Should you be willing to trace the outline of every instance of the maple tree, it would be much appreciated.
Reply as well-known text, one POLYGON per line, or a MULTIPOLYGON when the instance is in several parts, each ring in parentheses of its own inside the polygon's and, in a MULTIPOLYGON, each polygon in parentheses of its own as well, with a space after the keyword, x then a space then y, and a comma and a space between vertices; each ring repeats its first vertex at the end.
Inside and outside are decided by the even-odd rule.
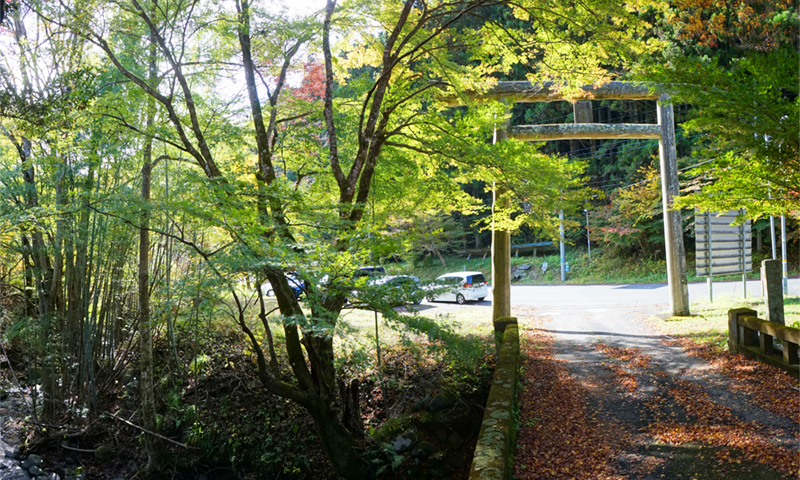
POLYGON ((682 26, 677 39, 690 43, 696 42, 698 47, 705 47, 713 51, 718 48, 733 47, 739 49, 766 51, 772 50, 783 44, 793 42, 792 14, 795 4, 790 0, 733 0, 722 3, 712 0, 677 0, 673 3, 675 7, 668 15, 668 22, 682 26))
POLYGON ((654 165, 639 169, 633 185, 617 190, 611 194, 608 205, 599 208, 595 212, 598 221, 591 231, 592 238, 619 252, 634 251, 637 255, 651 256, 663 247, 663 236, 660 173, 654 165))
MULTIPOLYGON (((370 257, 367 241, 376 228, 366 220, 371 204, 376 217, 386 219, 393 210, 450 211, 475 207, 458 186, 477 179, 503 190, 510 206, 496 208, 498 226, 513 229, 526 222, 552 234, 558 225, 554 212, 573 201, 582 165, 535 153, 536 146, 512 141, 492 146, 490 139, 510 114, 501 102, 452 112, 437 101, 442 92, 484 89, 522 63, 536 80, 566 77, 568 87, 613 78, 608 66, 622 66, 658 46, 633 38, 648 26, 633 13, 634 7, 654 2, 593 0, 585 4, 468 0, 453 2, 380 1, 328 2, 323 14, 302 18, 275 14, 265 5, 242 0, 229 4, 127 0, 119 2, 30 2, 30 12, 80 41, 107 79, 97 90, 117 88, 121 93, 102 98, 90 112, 137 139, 121 149, 144 154, 142 199, 131 201, 115 188, 112 201, 93 206, 94 211, 141 230, 141 319, 147 323, 148 239, 158 211, 172 218, 159 234, 183 245, 217 282, 219 298, 251 345, 254 372, 267 390, 302 405, 314 419, 316 431, 336 471, 347 478, 371 477, 362 453, 372 446, 359 420, 357 383, 341 377, 336 367, 334 339, 346 298, 356 285, 351 272, 370 257), (148 198, 148 168, 160 160, 180 164, 182 197, 168 200, 148 198), (501 9, 519 20, 519 28, 508 28, 483 16, 485 9, 501 9), (268 279, 277 300, 277 313, 268 310, 259 285, 268 279), (285 274, 290 271, 302 280, 305 303, 301 304, 285 274), (252 308, 260 309, 255 326, 247 321, 252 308), (283 334, 280 342, 272 341, 276 323, 283 334), (292 85, 293 75, 303 75, 300 85, 292 85), (610 21, 597 22, 598 13, 610 21)), ((404 319, 385 304, 372 306, 400 324, 404 319)))
POLYGON ((668 85, 675 101, 693 105, 693 116, 683 126, 687 132, 700 135, 694 150, 702 160, 712 159, 696 171, 703 184, 702 191, 678 200, 679 207, 696 206, 702 210, 721 211, 745 207, 752 216, 789 214, 800 206, 800 141, 797 135, 800 124, 800 90, 796 81, 800 59, 795 43, 800 27, 794 5, 789 1, 739 0, 724 3, 701 0, 687 0, 676 3, 676 9, 665 20, 664 30, 672 34, 674 47, 651 59, 644 68, 644 77, 668 85))

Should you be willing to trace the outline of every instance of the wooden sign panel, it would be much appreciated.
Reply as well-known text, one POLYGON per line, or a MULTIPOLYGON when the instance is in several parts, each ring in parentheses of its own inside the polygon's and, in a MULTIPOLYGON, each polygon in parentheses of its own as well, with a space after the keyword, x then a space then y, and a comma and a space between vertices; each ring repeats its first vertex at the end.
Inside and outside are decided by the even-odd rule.
POLYGON ((731 211, 723 214, 705 213, 696 213, 695 220, 696 250, 696 276, 707 277, 716 275, 739 274, 752 270, 752 244, 751 221, 748 220, 741 225, 732 225, 740 211, 731 211), (709 257, 712 268, 709 274, 709 257))

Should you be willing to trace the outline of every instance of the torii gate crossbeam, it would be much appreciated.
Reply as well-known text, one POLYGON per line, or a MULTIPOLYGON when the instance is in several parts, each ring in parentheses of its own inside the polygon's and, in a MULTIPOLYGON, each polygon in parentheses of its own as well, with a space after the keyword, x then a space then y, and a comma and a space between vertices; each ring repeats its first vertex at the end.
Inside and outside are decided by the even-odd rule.
MULTIPOLYGON (((528 82, 499 82, 486 92, 465 94, 473 102, 499 100, 509 103, 526 103, 568 100, 658 100, 657 125, 584 123, 547 125, 512 126, 499 133, 497 139, 512 138, 528 141, 538 141, 576 139, 645 138, 659 138, 660 171, 662 182, 662 197, 664 212, 665 243, 671 314, 675 316, 689 315, 689 305, 685 253, 680 212, 672 209, 674 198, 679 195, 679 189, 674 124, 674 113, 667 94, 659 92, 657 86, 625 82, 609 82, 599 86, 589 85, 581 87, 582 98, 567 98, 558 91, 553 83, 535 84, 528 82)), ((510 232, 493 230, 492 266, 494 279, 493 292, 493 319, 510 316, 510 249, 502 248, 510 241, 510 232)), ((448 106, 461 106, 467 104, 463 97, 451 95, 439 99, 448 106)))

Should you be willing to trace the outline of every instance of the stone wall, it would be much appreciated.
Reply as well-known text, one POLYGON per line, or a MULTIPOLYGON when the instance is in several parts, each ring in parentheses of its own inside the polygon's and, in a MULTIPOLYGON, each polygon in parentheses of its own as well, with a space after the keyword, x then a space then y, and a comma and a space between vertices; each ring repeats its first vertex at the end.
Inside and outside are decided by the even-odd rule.
POLYGON ((517 376, 519 368, 519 333, 516 318, 506 317, 495 320, 495 330, 498 343, 498 353, 495 371, 482 422, 469 477, 470 480, 506 480, 511 478, 516 431, 516 421, 514 414, 517 396, 517 376))

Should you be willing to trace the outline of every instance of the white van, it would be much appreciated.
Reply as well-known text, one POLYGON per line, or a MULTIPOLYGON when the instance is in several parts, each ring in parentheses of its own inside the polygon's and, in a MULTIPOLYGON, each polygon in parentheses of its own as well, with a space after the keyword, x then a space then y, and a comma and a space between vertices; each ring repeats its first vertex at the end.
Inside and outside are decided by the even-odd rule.
POLYGON ((487 282, 484 276, 481 272, 473 271, 475 272, 456 272, 444 274, 437 278, 429 290, 432 292, 428 298, 431 301, 455 301, 459 304, 463 304, 467 301, 483 301, 488 294, 487 282))

